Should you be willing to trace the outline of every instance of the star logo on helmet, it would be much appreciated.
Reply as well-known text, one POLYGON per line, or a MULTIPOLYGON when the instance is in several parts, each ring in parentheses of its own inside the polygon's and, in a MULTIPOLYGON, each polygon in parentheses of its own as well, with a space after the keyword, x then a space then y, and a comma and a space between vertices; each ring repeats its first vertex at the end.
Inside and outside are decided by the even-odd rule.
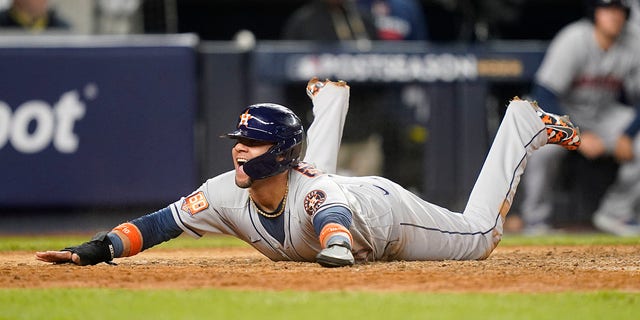
POLYGON ((243 126, 248 126, 248 121, 253 117, 249 114, 249 110, 246 111, 246 112, 240 115, 240 121, 238 125, 238 127, 243 126))

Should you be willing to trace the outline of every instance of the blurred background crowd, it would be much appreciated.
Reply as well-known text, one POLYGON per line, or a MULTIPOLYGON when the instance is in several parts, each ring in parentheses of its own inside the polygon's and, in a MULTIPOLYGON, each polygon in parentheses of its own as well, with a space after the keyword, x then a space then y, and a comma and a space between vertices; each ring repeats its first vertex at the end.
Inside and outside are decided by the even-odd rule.
MULTIPOLYGON (((67 21, 70 26, 69 32, 80 34, 166 33, 195 32, 203 40, 232 40, 240 30, 250 30, 258 40, 275 40, 282 39, 287 20, 300 8, 315 0, 273 0, 269 1, 253 0, 86 0, 17 0, 26 3, 41 3, 56 11, 59 17, 67 21)), ((441 43, 445 42, 530 39, 549 40, 566 24, 584 16, 588 0, 413 0, 389 2, 409 3, 413 15, 423 20, 424 30, 417 30, 423 40, 441 43)), ((386 1, 359 0, 343 1, 336 2, 355 2, 365 16, 372 14, 362 9, 362 5, 371 7, 371 3, 386 1)), ((8 8, 13 0, 0 0, 0 8, 8 8)), ((635 13, 632 19, 639 19, 635 13)))

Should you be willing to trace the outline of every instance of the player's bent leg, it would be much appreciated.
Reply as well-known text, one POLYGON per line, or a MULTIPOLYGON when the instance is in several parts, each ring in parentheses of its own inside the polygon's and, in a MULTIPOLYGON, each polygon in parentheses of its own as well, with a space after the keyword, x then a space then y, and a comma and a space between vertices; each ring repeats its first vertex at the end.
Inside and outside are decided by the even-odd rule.
POLYGON ((334 82, 329 80, 321 81, 316 78, 314 78, 309 81, 306 91, 312 101, 314 119, 307 132, 308 142, 307 149, 304 161, 312 163, 319 169, 327 173, 335 173, 337 169, 337 161, 344 127, 349 106, 350 88, 345 81, 340 81, 334 82))
MULTIPOLYGON (((414 225, 402 224, 405 243, 426 243, 430 245, 404 250, 397 256, 401 258, 411 258, 415 260, 451 259, 483 259, 488 257, 500 241, 503 234, 503 226, 506 215, 509 211, 521 177, 524 172, 529 156, 536 150, 548 143, 556 143, 550 140, 548 128, 537 112, 541 109, 528 101, 514 99, 510 103, 477 179, 466 207, 461 215, 445 210, 431 210, 430 221, 419 221, 414 225)), ((572 126, 566 123, 553 125, 564 126, 573 130, 572 126)), ((580 141, 572 138, 570 142, 580 141)))
POLYGON ((507 214, 510 210, 521 177, 526 167, 528 157, 536 150, 549 142, 547 128, 538 113, 539 107, 535 106, 530 102, 516 98, 510 102, 508 107, 468 201, 467 205, 463 213, 469 222, 477 227, 491 243, 488 247, 478 246, 475 253, 474 259, 482 259, 487 257, 497 245, 501 239, 503 232, 503 225, 507 214))
POLYGON ((547 143, 548 137, 545 131, 546 127, 537 114, 535 109, 529 101, 514 99, 510 103, 489 151, 477 180, 472 191, 464 213, 472 213, 472 216, 483 217, 485 226, 495 225, 496 213, 506 214, 510 207, 511 202, 525 168, 528 158, 534 151, 547 143))
MULTIPOLYGON (((426 215, 415 215, 407 217, 400 225, 400 236, 398 242, 404 246, 393 258, 403 260, 476 260, 488 257, 500 241, 502 236, 504 219, 510 208, 520 177, 524 170, 528 156, 547 143, 548 138, 545 126, 529 101, 513 100, 509 105, 474 186, 465 210, 460 214, 438 206, 409 197, 403 201, 410 211, 430 213, 426 215)), ((404 204, 394 204, 401 208, 404 204)))

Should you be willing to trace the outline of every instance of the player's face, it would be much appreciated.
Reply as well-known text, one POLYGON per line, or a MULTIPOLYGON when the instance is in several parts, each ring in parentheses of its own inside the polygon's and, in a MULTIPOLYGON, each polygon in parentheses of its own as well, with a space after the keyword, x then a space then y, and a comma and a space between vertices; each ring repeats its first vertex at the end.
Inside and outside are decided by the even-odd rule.
POLYGON ((619 36, 623 29, 626 21, 626 13, 623 8, 615 6, 611 6, 609 7, 599 7, 595 9, 594 16, 597 30, 607 37, 615 38, 619 36))
POLYGON ((244 171, 243 168, 244 163, 267 152, 273 144, 271 143, 253 140, 249 139, 239 138, 232 149, 232 157, 234 162, 235 172, 236 173, 235 178, 236 185, 242 188, 247 188, 252 185, 253 181, 244 171))

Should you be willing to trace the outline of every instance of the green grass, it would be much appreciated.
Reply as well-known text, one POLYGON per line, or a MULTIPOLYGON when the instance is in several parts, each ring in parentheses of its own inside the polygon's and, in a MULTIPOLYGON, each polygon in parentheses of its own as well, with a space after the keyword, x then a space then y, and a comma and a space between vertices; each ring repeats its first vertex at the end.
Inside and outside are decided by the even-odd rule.
MULTIPOLYGON (((474 293, 446 294, 436 293, 296 292, 242 291, 211 289, 169 290, 136 290, 91 288, 73 289, 67 288, 45 289, 0 289, 0 319, 116 319, 121 318, 144 319, 383 319, 591 319, 636 319, 640 313, 640 293, 618 292, 577 292, 542 294, 511 293, 507 294, 488 294, 474 293)), ((640 238, 621 238, 598 234, 567 234, 541 237, 526 237, 506 234, 500 246, 544 245, 640 245, 640 238)), ((29 236, 0 237, 0 251, 26 250, 33 251, 57 249, 86 241, 91 235, 29 236)), ((243 247, 248 245, 232 237, 210 236, 197 240, 184 236, 159 246, 167 248, 243 247)))
MULTIPOLYGON (((92 234, 84 235, 66 235, 44 236, 16 236, 0 237, 0 251, 33 251, 56 250, 73 245, 82 243, 91 239, 92 234)), ((224 247, 249 247, 247 244, 235 238, 227 236, 208 236, 197 240, 187 236, 183 235, 177 238, 159 245, 155 248, 201 248, 224 247)))
MULTIPOLYGON (((635 245, 640 244, 640 237, 621 238, 603 234, 597 234, 568 234, 548 236, 540 236, 532 237, 506 234, 503 238, 499 246, 546 245, 611 245, 615 244, 628 245, 635 245)), ((28 251, 55 250, 84 242, 90 239, 92 235, 87 234, 85 235, 30 236, 14 236, 4 237, 0 236, 0 251, 28 251)), ((222 247, 248 247, 247 244, 235 238, 227 236, 206 236, 197 240, 184 235, 156 247, 161 248, 199 248, 222 247)))
POLYGON ((328 293, 292 292, 256 292, 213 290, 164 290, 160 291, 138 290, 64 289, 0 289, 0 319, 225 319, 459 319, 635 319, 640 312, 640 295, 614 292, 543 294, 443 294, 338 292, 328 293))
POLYGON ((503 237, 499 246, 515 246, 538 245, 636 245, 640 244, 640 237, 628 237, 624 238, 600 233, 568 233, 564 234, 539 236, 530 236, 514 235, 508 234, 503 237))

